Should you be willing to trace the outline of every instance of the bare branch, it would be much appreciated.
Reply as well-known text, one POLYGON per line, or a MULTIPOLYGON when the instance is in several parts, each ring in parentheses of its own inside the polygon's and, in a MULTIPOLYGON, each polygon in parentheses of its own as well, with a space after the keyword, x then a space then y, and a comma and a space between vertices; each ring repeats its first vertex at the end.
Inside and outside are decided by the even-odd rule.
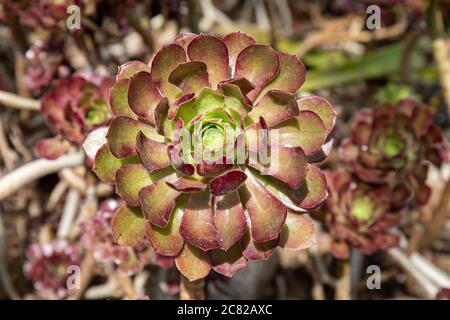
POLYGON ((0 104, 1 104, 7 107, 26 110, 33 110, 37 111, 40 110, 40 101, 38 100, 27 98, 17 95, 16 94, 4 91, 0 91, 0 104))

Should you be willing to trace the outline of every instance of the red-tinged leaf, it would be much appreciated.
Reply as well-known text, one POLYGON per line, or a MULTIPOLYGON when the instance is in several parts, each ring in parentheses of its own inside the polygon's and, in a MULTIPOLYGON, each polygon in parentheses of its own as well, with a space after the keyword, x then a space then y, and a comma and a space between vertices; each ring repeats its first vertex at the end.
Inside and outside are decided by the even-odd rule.
POLYGON ((94 163, 93 170, 101 181, 112 184, 115 182, 116 172, 122 165, 129 163, 137 163, 138 159, 134 157, 130 158, 121 159, 117 159, 111 152, 107 143, 105 143, 97 152, 94 159, 94 163))
POLYGON ((154 128, 131 118, 125 117, 116 117, 111 123, 106 137, 111 151, 114 156, 120 159, 126 158, 132 156, 137 155, 136 146, 136 141, 139 131, 141 131, 148 137, 157 140, 159 136, 154 128))
POLYGON ((311 111, 315 113, 320 117, 323 122, 328 133, 329 133, 334 129, 337 114, 332 105, 325 99, 321 97, 315 96, 307 96, 297 100, 298 108, 302 111, 307 110, 311 111))
POLYGON ((182 91, 184 95, 198 92, 204 87, 209 87, 209 78, 206 64, 200 61, 192 61, 184 63, 177 66, 169 76, 169 82, 179 87, 182 91))
POLYGON ((113 215, 112 220, 112 230, 114 241, 121 245, 128 246, 134 246, 138 244, 145 236, 145 221, 143 216, 139 209, 131 206, 124 205, 116 210, 113 215))
POLYGON ((215 209, 214 222, 219 233, 221 241, 220 248, 226 251, 242 237, 246 229, 246 220, 243 208, 239 196, 237 192, 233 192, 219 197, 215 197, 215 209))
POLYGON ((266 242, 278 238, 286 218, 287 212, 287 208, 259 182, 256 179, 253 175, 249 174, 248 173, 246 182, 239 190, 242 202, 249 213, 252 227, 252 238, 258 242, 266 242))
POLYGON ((221 249, 212 250, 210 253, 212 268, 217 272, 228 277, 232 277, 236 273, 243 269, 247 264, 247 260, 243 257, 239 244, 236 244, 226 251, 220 250, 221 249))
POLYGON ((302 148, 306 155, 312 155, 320 149, 326 140, 328 134, 322 121, 318 115, 311 111, 301 111, 298 117, 287 120, 273 127, 273 129, 277 129, 279 134, 279 145, 302 148))
POLYGON ((212 209, 210 196, 209 192, 204 192, 200 193, 196 193, 191 195, 185 208, 180 228, 180 232, 185 241, 199 248, 204 251, 219 248, 220 244, 220 238, 217 230, 214 224, 213 212, 212 209))
POLYGON ((313 165, 308 165, 308 170, 305 178, 299 189, 293 190, 290 191, 290 196, 295 199, 299 207, 306 209, 312 209, 316 207, 322 203, 328 196, 327 185, 325 176, 321 170, 317 167, 313 165))
POLYGON ((118 72, 117 79, 116 79, 118 82, 125 79, 129 79, 134 75, 137 73, 142 72, 140 71, 150 72, 150 67, 144 63, 140 61, 130 61, 120 66, 119 67, 118 72))
POLYGON ((196 34, 187 32, 183 32, 176 37, 173 42, 181 46, 187 51, 188 46, 191 41, 199 35, 196 34))
POLYGON ((412 125, 415 133, 419 137, 427 133, 429 128, 433 121, 432 115, 431 111, 427 108, 425 107, 421 107, 417 106, 416 108, 415 106, 412 116, 412 125))
POLYGON ((299 109, 294 95, 279 91, 272 90, 268 92, 261 98, 252 111, 248 113, 246 120, 246 125, 257 123, 260 117, 263 117, 268 127, 271 127, 289 119, 299 116, 299 109))
POLYGON ((243 172, 239 170, 230 170, 218 176, 211 180, 209 186, 212 194, 218 196, 226 194, 232 192, 236 190, 245 182, 247 175, 243 172))
POLYGON ((233 164, 227 164, 224 158, 223 163, 218 163, 214 162, 212 163, 202 162, 196 165, 196 170, 198 175, 206 177, 214 177, 229 169, 233 168, 233 164))
POLYGON ((260 45, 254 44, 247 47, 240 52, 236 59, 235 72, 234 77, 246 77, 256 88, 248 94, 250 99, 254 100, 264 86, 277 75, 280 69, 280 62, 277 54, 269 45, 260 45))
POLYGON ((168 186, 166 182, 175 180, 176 179, 175 175, 171 175, 168 179, 162 179, 153 184, 141 189, 138 196, 140 205, 144 214, 145 218, 155 225, 161 227, 165 227, 169 220, 171 214, 176 205, 176 201, 181 194, 181 193, 168 186))
POLYGON ((339 157, 344 161, 350 163, 357 161, 359 154, 359 148, 357 145, 353 144, 350 138, 345 138, 341 143, 338 150, 339 157))
POLYGON ((211 269, 209 254, 185 242, 183 249, 179 255, 175 259, 175 263, 177 267, 181 274, 185 276, 189 281, 193 281, 201 279, 207 276, 211 269))
POLYGON ((158 169, 166 168, 171 164, 167 152, 166 152, 168 146, 164 143, 155 141, 147 137, 140 131, 137 137, 136 148, 137 152, 142 163, 147 170, 151 172, 158 169))
POLYGON ((166 256, 175 256, 179 254, 183 248, 184 240, 179 232, 179 228, 181 224, 181 220, 183 213, 182 209, 175 208, 170 216, 169 221, 166 226, 162 228, 152 224, 147 221, 145 231, 148 239, 156 253, 166 256))
POLYGON ((217 89, 217 84, 224 79, 228 78, 228 71, 229 65, 228 50, 224 42, 215 36, 203 34, 190 41, 187 51, 189 58, 193 61, 200 61, 206 64, 212 89, 217 89))
POLYGON ((193 165, 184 162, 183 159, 181 152, 181 144, 177 144, 179 145, 168 145, 167 150, 168 156, 173 167, 178 171, 184 175, 188 176, 192 176, 195 172, 195 169, 193 165))
POLYGON ((274 250, 277 246, 279 241, 278 238, 270 241, 264 242, 257 242, 252 238, 251 233, 248 228, 239 242, 239 245, 242 251, 243 256, 248 260, 267 260, 272 254, 274 250))
POLYGON ((297 213, 289 210, 284 227, 280 235, 280 247, 287 249, 296 250, 300 250, 309 248, 315 244, 315 227, 313 222, 302 214, 297 213))
POLYGON ((225 111, 231 114, 236 122, 243 123, 243 121, 247 115, 251 110, 251 106, 247 103, 246 98, 243 94, 241 90, 237 85, 229 83, 223 83, 218 85, 225 99, 224 108, 225 111))
POLYGON ((135 206, 139 205, 139 191, 143 188, 149 185, 153 182, 152 178, 146 168, 140 164, 125 164, 117 170, 115 179, 116 187, 116 191, 119 196, 129 204, 135 206))
POLYGON ((270 149, 270 158, 268 158, 269 164, 263 166, 260 162, 250 161, 248 165, 256 169, 266 175, 270 175, 281 181, 285 182, 292 188, 296 189, 300 187, 307 173, 307 163, 305 155, 301 148, 298 147, 294 148, 278 146, 272 146, 270 149))
POLYGON ((132 118, 137 119, 136 115, 130 107, 128 101, 129 79, 122 79, 114 84, 110 89, 109 98, 109 103, 112 111, 115 116, 124 116, 132 118))
POLYGON ((160 89, 165 97, 168 97, 171 103, 181 96, 181 90, 177 87, 168 81, 169 76, 176 67, 180 64, 186 62, 186 53, 182 46, 175 44, 169 44, 171 45, 164 46, 155 56, 152 62, 151 71, 152 79, 157 85, 160 89))
POLYGON ((139 72, 132 77, 129 84, 128 95, 128 102, 130 107, 135 114, 147 120, 152 123, 155 123, 155 110, 159 102, 163 97, 155 83, 153 82, 151 74, 146 72, 139 72))
POLYGON ((369 122, 363 121, 356 121, 352 127, 352 140, 357 144, 361 146, 363 145, 367 145, 369 142, 370 137, 372 133, 372 127, 369 122))
POLYGON ((207 186, 207 184, 202 181, 189 178, 190 177, 186 177, 180 179, 173 183, 167 182, 168 186, 182 193, 194 193, 201 192, 205 190, 207 186))
POLYGON ((222 81, 222 84, 232 84, 238 86, 242 94, 242 95, 246 96, 249 92, 253 90, 255 87, 249 80, 243 77, 238 77, 240 78, 234 78, 227 80, 222 81))
POLYGON ((254 39, 245 33, 241 32, 242 31, 238 31, 229 34, 224 37, 223 41, 226 45, 228 49, 229 57, 230 61, 230 65, 234 70, 236 59, 240 52, 247 47, 256 43, 254 39))
POLYGON ((273 90, 279 90, 288 93, 294 93, 301 87, 304 82, 306 78, 306 70, 304 65, 297 56, 286 53, 280 52, 278 55, 280 63, 280 70, 278 74, 264 87, 259 96, 260 98, 267 92, 273 90))
POLYGON ((53 160, 58 158, 69 150, 70 146, 69 142, 60 137, 55 137, 51 138, 38 140, 36 144, 35 151, 36 156, 40 158, 44 158, 49 160, 53 160))

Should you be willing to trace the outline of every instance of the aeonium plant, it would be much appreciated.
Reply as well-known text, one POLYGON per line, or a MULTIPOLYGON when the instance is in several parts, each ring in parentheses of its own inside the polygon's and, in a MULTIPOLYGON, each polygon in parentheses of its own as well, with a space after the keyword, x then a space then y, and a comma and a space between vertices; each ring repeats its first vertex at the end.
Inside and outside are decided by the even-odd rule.
POLYGON ((72 144, 80 147, 89 132, 98 127, 108 124, 112 117, 107 101, 109 89, 113 82, 111 77, 85 71, 80 71, 75 73, 68 78, 54 81, 48 91, 41 98, 41 112, 47 124, 55 136, 51 138, 39 140, 36 145, 36 152, 37 156, 49 159, 53 159, 57 158, 69 150, 72 144))
POLYGON ((429 108, 412 99, 404 99, 395 104, 383 103, 373 108, 366 108, 359 111, 353 120, 351 136, 343 141, 339 151, 341 159, 348 164, 350 169, 362 180, 370 184, 387 185, 390 189, 400 184, 409 190, 418 205, 424 205, 428 200, 432 190, 425 184, 430 163, 440 168, 443 161, 448 160, 448 150, 442 131, 433 121, 433 117, 429 108))
POLYGON ((402 212, 410 196, 410 192, 401 184, 392 189, 386 186, 370 185, 362 182, 348 171, 338 170, 336 171, 327 171, 326 176, 330 195, 326 201, 326 205, 320 209, 323 221, 328 228, 333 239, 330 252, 338 259, 348 259, 352 248, 364 254, 370 255, 379 250, 384 250, 398 245, 400 238, 390 230, 399 225, 402 212))
POLYGON ((324 159, 329 148, 328 138, 334 126, 336 114, 333 108, 326 100, 319 97, 305 97, 297 100, 294 94, 305 81, 306 72, 303 63, 293 55, 277 52, 268 45, 256 44, 254 39, 241 32, 234 32, 221 39, 211 35, 183 34, 157 52, 149 64, 132 61, 121 66, 110 94, 110 106, 114 116, 106 135, 105 142, 96 152, 94 170, 101 180, 115 185, 117 194, 127 203, 115 212, 112 221, 113 236, 119 244, 133 246, 146 236, 158 254, 175 258, 176 267, 191 281, 207 276, 211 268, 227 277, 242 269, 250 260, 267 259, 277 246, 288 249, 305 249, 314 243, 315 232, 313 223, 302 214, 320 204, 328 196, 324 174, 312 162, 324 159))

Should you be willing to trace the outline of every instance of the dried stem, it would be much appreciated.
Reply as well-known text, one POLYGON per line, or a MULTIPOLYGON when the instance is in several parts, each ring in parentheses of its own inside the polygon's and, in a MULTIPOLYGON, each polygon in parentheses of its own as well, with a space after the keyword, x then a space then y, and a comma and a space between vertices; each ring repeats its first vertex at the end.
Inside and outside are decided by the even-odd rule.
POLYGON ((151 52, 154 50, 154 42, 151 34, 150 25, 144 27, 144 26, 142 22, 136 14, 137 13, 129 9, 125 9, 125 15, 129 24, 130 24, 141 37, 143 41, 151 52))
POLYGON ((78 166, 83 164, 85 157, 83 152, 77 152, 61 156, 61 157, 55 160, 38 159, 22 166, 0 178, 0 201, 17 191, 21 188, 42 177, 60 170, 64 168, 78 166))
POLYGON ((17 95, 16 94, 4 91, 0 91, 0 104, 1 104, 7 107, 25 110, 33 110, 38 111, 40 108, 40 101, 33 99, 27 98, 17 95))
POLYGON ((351 300, 351 271, 350 262, 347 258, 347 260, 338 260, 338 278, 336 282, 335 295, 336 300, 351 300))
POLYGON ((93 252, 87 251, 80 267, 81 273, 81 282, 80 289, 76 291, 73 295, 68 298, 70 300, 77 300, 81 298, 86 290, 92 278, 95 264, 95 260, 92 253, 93 252))
POLYGON ((74 222, 77 214, 81 196, 79 192, 74 189, 70 189, 67 195, 66 200, 64 207, 62 216, 60 220, 57 232, 57 237, 61 239, 67 238, 74 222))
POLYGON ((442 228, 445 224, 445 221, 448 215, 449 204, 450 194, 450 177, 446 182, 445 186, 434 214, 431 219, 429 224, 428 224, 424 233, 424 237, 422 240, 420 247, 421 249, 428 247, 435 239, 439 237, 442 228))
POLYGON ((193 281, 192 282, 182 275, 180 275, 180 300, 205 300, 205 281, 204 279, 193 281))
POLYGON ((406 254, 401 251, 403 250, 396 248, 392 248, 387 251, 387 253, 399 266, 403 268, 406 273, 412 278, 421 289, 424 298, 430 299, 434 299, 438 291, 438 287, 430 280, 414 265, 406 254))

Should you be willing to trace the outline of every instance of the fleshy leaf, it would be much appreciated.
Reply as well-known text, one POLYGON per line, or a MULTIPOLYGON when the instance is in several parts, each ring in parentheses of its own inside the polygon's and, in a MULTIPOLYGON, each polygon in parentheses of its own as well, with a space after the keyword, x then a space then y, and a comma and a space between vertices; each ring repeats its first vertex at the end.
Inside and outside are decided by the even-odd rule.
POLYGON ((251 37, 245 33, 238 31, 239 32, 234 32, 227 35, 223 38, 223 42, 227 45, 229 56, 230 61, 230 65, 234 70, 236 59, 239 54, 242 50, 250 45, 255 44, 255 40, 251 37))
POLYGON ((145 168, 151 172, 157 169, 167 168, 170 164, 170 161, 167 152, 167 145, 164 143, 156 141, 146 137, 142 132, 139 132, 138 137, 137 135, 136 149, 140 159, 145 168))
POLYGON ((114 241, 121 245, 128 246, 134 246, 138 244, 145 236, 145 225, 146 223, 142 214, 139 209, 131 206, 124 205, 116 210, 113 215, 112 220, 112 230, 114 241))
POLYGON ((278 238, 276 239, 265 242, 257 242, 252 238, 250 230, 249 231, 248 227, 242 238, 239 242, 239 245, 242 251, 243 256, 248 260, 267 260, 272 254, 274 250, 277 246, 279 241, 278 238))
POLYGON ((117 194, 129 204, 135 206, 139 205, 139 198, 138 200, 139 191, 144 187, 149 185, 153 182, 152 178, 150 174, 145 167, 140 164, 124 164, 121 168, 117 170, 115 179, 116 185, 116 190, 117 194))
POLYGON ((176 179, 175 175, 171 175, 168 179, 162 179, 153 184, 141 189, 139 193, 139 202, 144 214, 145 218, 155 225, 161 227, 167 226, 172 210, 176 207, 176 201, 181 194, 181 193, 168 186, 166 182, 170 182, 176 179))
POLYGON ((268 45, 258 45, 254 44, 247 47, 240 52, 236 60, 235 71, 234 77, 245 77, 256 87, 247 95, 253 100, 259 93, 264 86, 279 72, 280 64, 277 53, 268 45))
POLYGON ((246 116, 251 110, 251 108, 247 102, 241 90, 237 85, 229 83, 218 84, 223 94, 225 99, 224 110, 228 112, 233 116, 234 114, 238 115, 233 117, 236 122, 242 122, 246 116))
POLYGON ((278 90, 293 94, 301 87, 304 82, 306 78, 306 70, 304 65, 297 56, 282 52, 278 54, 280 65, 280 70, 278 74, 264 87, 259 96, 260 98, 267 92, 273 90, 278 90))
POLYGON ((207 276, 211 269, 209 254, 187 243, 186 242, 179 256, 175 258, 175 262, 178 269, 189 281, 193 281, 201 279, 207 276))
POLYGON ((191 195, 185 208, 180 228, 180 232, 185 241, 205 251, 218 248, 220 245, 220 238, 217 230, 214 224, 213 212, 212 209, 210 196, 209 192, 203 192, 201 193, 196 193, 191 195))
POLYGON ((188 176, 192 176, 195 172, 195 169, 193 165, 188 163, 185 163, 182 156, 181 151, 181 144, 177 144, 179 145, 169 145, 167 148, 167 153, 170 161, 173 167, 178 171, 184 175, 188 176))
POLYGON ((158 88, 152 79, 152 74, 145 72, 139 72, 132 77, 129 84, 128 95, 128 102, 130 107, 135 114, 147 120, 152 123, 155 123, 155 110, 159 102, 163 98, 158 88))
POLYGON ((157 85, 163 93, 164 96, 168 97, 170 102, 174 101, 181 96, 181 90, 177 87, 168 81, 169 76, 176 67, 180 64, 186 62, 186 53, 184 49, 180 45, 174 44, 169 45, 165 46, 157 53, 152 62, 151 71, 152 79, 157 85))
POLYGON ((140 61, 130 61, 120 66, 118 70, 117 81, 120 81, 126 79, 130 79, 132 76, 141 71, 150 72, 150 67, 144 63, 140 61))
POLYGON ((223 160, 222 163, 214 162, 211 163, 207 162, 201 162, 196 165, 196 170, 198 175, 206 177, 214 177, 218 175, 228 169, 230 169, 234 166, 231 164, 227 164, 225 160, 223 160))
POLYGON ((166 183, 172 188, 182 193, 194 193, 201 192, 205 190, 207 186, 207 184, 202 181, 193 179, 188 177, 185 177, 180 179, 173 183, 169 182, 166 183))
POLYGON ((188 32, 182 32, 175 38, 173 42, 181 46, 186 50, 187 50, 188 46, 192 40, 198 36, 197 34, 188 32))
POLYGON ((129 157, 137 154, 135 146, 138 133, 141 131, 148 137, 159 142, 161 140, 155 129, 145 124, 128 117, 116 117, 111 123, 106 137, 111 151, 113 155, 120 159, 129 157))
POLYGON ((266 166, 261 165, 259 162, 250 161, 249 166, 253 167, 266 175, 270 175, 288 184, 292 188, 299 188, 306 175, 307 169, 307 163, 305 155, 301 148, 298 147, 294 148, 278 146, 271 147, 270 163, 266 166))
POLYGON ((95 156, 93 170, 102 182, 114 184, 115 180, 116 171, 124 164, 131 163, 136 163, 139 161, 134 157, 122 159, 117 159, 111 152, 107 143, 105 143, 97 152, 95 156))
POLYGON ((38 140, 36 144, 35 151, 37 157, 44 158, 49 160, 53 160, 58 158, 69 150, 71 144, 66 140, 65 140, 60 137, 53 137, 51 138, 38 140))
POLYGON ((211 180, 209 185, 210 187, 211 193, 217 196, 223 195, 236 190, 243 184, 246 179, 246 174, 239 170, 230 170, 218 176, 211 180))
POLYGON ((162 228, 147 222, 145 231, 147 237, 156 253, 166 256, 175 256, 179 254, 183 247, 184 241, 180 234, 179 229, 183 212, 181 208, 176 207, 173 211, 170 217, 169 221, 166 226, 162 228))
POLYGON ((229 65, 228 54, 228 50, 224 42, 215 36, 203 34, 190 41, 187 51, 189 58, 193 61, 200 61, 206 64, 209 76, 209 80, 213 89, 217 89, 217 84, 222 80, 228 78, 228 71, 229 65))
POLYGON ((182 63, 173 70, 169 77, 169 82, 179 87, 182 91, 184 95, 192 93, 196 93, 200 91, 203 87, 209 87, 209 79, 206 64, 200 61, 192 61, 190 62, 182 63))
POLYGON ((310 111, 301 111, 298 117, 290 119, 275 126, 274 129, 278 129, 279 135, 279 144, 283 146, 297 147, 301 147, 306 155, 310 155, 319 150, 325 141, 327 136, 327 131, 322 121, 318 115, 310 111))
POLYGON ((305 179, 299 189, 294 190, 290 190, 289 195, 293 197, 301 208, 308 209, 312 209, 316 207, 324 201, 328 197, 327 185, 325 176, 321 170, 317 167, 313 165, 308 165, 308 170, 305 179))
POLYGON ((212 267, 215 271, 219 273, 228 277, 232 277, 236 273, 243 269, 247 265, 247 261, 242 255, 241 248, 240 250, 239 244, 236 244, 230 248, 226 251, 220 250, 221 249, 212 250, 210 254, 212 267))
POLYGON ((132 118, 137 119, 136 115, 131 109, 128 102, 128 97, 129 79, 122 79, 114 84, 110 89, 109 98, 109 103, 112 111, 115 116, 124 116, 132 118))
POLYGON ((242 237, 246 229, 246 220, 243 208, 237 192, 232 192, 225 195, 215 198, 215 210, 214 221, 220 236, 221 242, 220 248, 226 251, 242 237))
POLYGON ((328 133, 330 133, 334 127, 337 113, 335 111, 332 105, 325 99, 321 97, 315 96, 307 96, 309 97, 304 97, 297 100, 299 111, 309 110, 315 113, 320 117, 323 122, 328 133))
POLYGON ((297 213, 289 210, 284 227, 280 235, 280 247, 287 249, 298 250, 307 249, 315 244, 315 227, 313 222, 302 214, 297 213))
POLYGON ((248 210, 251 222, 252 236, 253 239, 258 242, 266 242, 275 239, 279 236, 287 215, 287 208, 259 182, 256 179, 248 170, 247 173, 247 179, 244 185, 239 190, 242 202, 247 210, 248 210))
POLYGON ((290 119, 299 115, 299 111, 296 100, 294 95, 286 93, 282 91, 268 91, 247 116, 246 121, 246 126, 258 122, 260 117, 263 117, 268 127, 271 127, 284 121, 290 119))

